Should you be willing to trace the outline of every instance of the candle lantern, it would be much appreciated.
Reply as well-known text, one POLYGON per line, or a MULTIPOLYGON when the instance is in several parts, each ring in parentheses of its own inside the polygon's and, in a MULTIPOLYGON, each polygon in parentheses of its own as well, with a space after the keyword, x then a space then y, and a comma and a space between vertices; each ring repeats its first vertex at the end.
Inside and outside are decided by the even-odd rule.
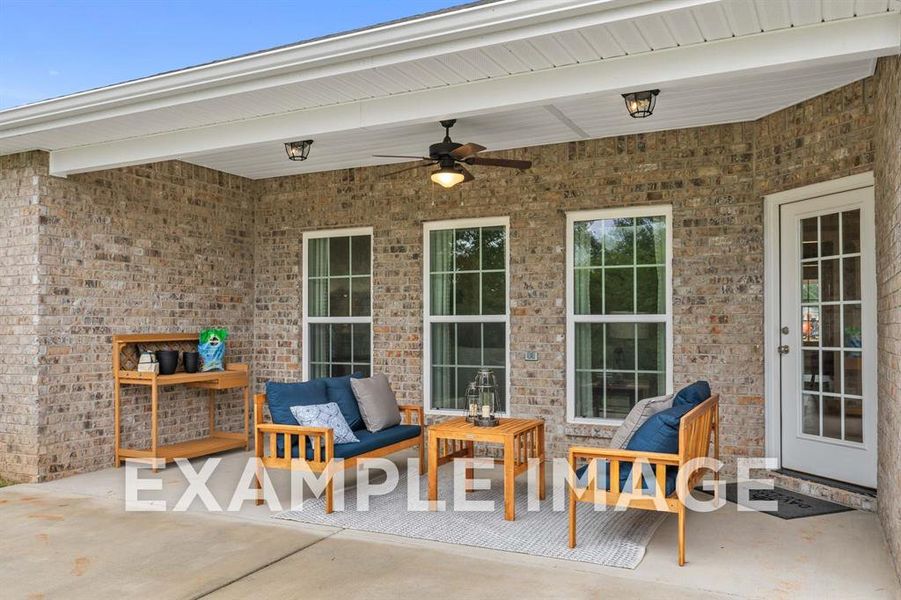
POLYGON ((478 415, 475 424, 482 426, 495 426, 499 422, 495 414, 497 402, 497 385, 495 376, 492 370, 482 369, 477 372, 475 379, 473 383, 478 396, 478 415))
POLYGON ((467 414, 467 421, 474 424, 480 413, 480 394, 475 382, 470 382, 468 385, 465 398, 468 411, 467 414))

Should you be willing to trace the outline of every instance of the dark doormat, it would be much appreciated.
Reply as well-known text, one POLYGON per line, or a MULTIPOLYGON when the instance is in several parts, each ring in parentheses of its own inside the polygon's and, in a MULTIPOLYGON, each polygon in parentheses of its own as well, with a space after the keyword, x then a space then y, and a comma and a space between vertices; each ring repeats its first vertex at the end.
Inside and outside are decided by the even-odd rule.
MULTIPOLYGON (((802 494, 775 486, 772 490, 762 489, 750 489, 749 497, 751 501, 776 501, 779 508, 775 511, 760 511, 784 519, 792 519, 822 515, 854 510, 848 507, 802 494)), ((726 484, 726 499, 733 503, 738 504, 737 483, 726 484)), ((704 490, 699 487, 695 489, 711 496, 712 492, 704 490)))

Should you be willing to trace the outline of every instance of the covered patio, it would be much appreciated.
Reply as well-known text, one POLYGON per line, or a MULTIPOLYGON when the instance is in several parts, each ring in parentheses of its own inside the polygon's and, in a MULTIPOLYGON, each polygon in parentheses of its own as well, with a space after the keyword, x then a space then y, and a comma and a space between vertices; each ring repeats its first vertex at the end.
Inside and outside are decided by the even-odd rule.
MULTIPOLYGON (((901 594, 901 64, 901 5, 897 0, 675 1, 505 0, 472 4, 0 111, 0 481, 0 511, 18 545, 0 553, 13 567, 0 583, 18 595, 117 593, 171 597, 289 595, 300 573, 317 597, 359 594, 340 575, 348 565, 364 566, 376 597, 456 589, 462 597, 593 597, 612 590, 641 597, 894 597, 901 594), (749 468, 784 489, 855 509, 790 521, 727 506, 711 513, 688 513, 688 561, 681 570, 675 559, 677 520, 665 518, 632 569, 285 520, 265 505, 211 514, 196 502, 187 512, 125 512, 125 458, 188 457, 200 471, 205 455, 228 449, 210 482, 215 494, 227 499, 250 456, 292 461, 259 427, 278 420, 268 399, 251 400, 271 384, 384 373, 409 427, 444 424, 473 407, 466 387, 482 369, 493 372, 492 415, 533 421, 527 442, 547 465, 578 448, 627 448, 622 429, 640 400, 666 396, 670 405, 691 382, 707 382, 717 405, 709 453, 722 461, 719 477, 732 482, 749 468), (226 328, 226 369, 220 377, 191 373, 181 361, 175 376, 138 373, 143 351, 192 350, 199 330, 226 328), (159 571, 135 573, 132 565, 159 561, 159 571)), ((172 463, 154 475, 171 507, 188 483, 172 463)), ((427 428, 399 441, 393 459, 426 458, 427 428)), ((268 470, 277 494, 287 493, 288 472, 268 470)), ((319 447, 301 439, 294 446, 310 448, 302 462, 320 464, 319 447)), ((502 448, 470 444, 469 452, 499 458, 502 448)), ((490 479, 503 490, 505 471, 497 466, 490 479)))

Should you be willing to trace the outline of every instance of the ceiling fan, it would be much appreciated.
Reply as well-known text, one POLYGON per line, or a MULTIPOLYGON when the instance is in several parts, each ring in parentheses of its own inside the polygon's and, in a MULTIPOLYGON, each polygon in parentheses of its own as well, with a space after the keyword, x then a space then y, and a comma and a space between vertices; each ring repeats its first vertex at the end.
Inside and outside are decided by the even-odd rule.
POLYGON ((511 168, 523 170, 531 167, 532 161, 481 157, 476 155, 486 147, 473 143, 462 144, 452 141, 449 132, 456 122, 456 119, 440 120, 441 127, 445 128, 445 136, 442 142, 429 145, 429 157, 398 155, 372 155, 381 158, 396 158, 419 159, 425 162, 390 173, 385 176, 433 165, 438 165, 439 169, 431 174, 432 181, 446 188, 450 188, 460 183, 476 179, 464 165, 478 165, 511 168))

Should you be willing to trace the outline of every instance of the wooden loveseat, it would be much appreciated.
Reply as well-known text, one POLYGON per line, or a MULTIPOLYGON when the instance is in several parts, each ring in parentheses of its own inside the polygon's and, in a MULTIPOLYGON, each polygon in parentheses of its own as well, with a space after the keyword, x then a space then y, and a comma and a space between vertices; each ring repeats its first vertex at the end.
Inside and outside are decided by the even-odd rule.
MULTIPOLYGON (((422 407, 415 405, 398 405, 402 418, 402 424, 373 433, 363 430, 354 432, 360 437, 360 442, 335 445, 333 429, 324 427, 312 427, 264 422, 264 407, 267 402, 266 394, 255 394, 254 399, 254 425, 255 455, 258 459, 256 482, 259 493, 257 504, 263 504, 261 468, 290 469, 296 460, 315 473, 324 473, 332 463, 334 468, 353 469, 360 459, 384 457, 405 449, 419 446, 420 475, 425 472, 425 421, 422 407)), ((326 490, 325 513, 333 513, 333 481, 331 476, 327 479, 326 490)))
MULTIPOLYGON (((590 475, 581 477, 569 491, 569 547, 576 547, 576 503, 580 501, 606 505, 678 513, 678 562, 681 567, 685 562, 685 506, 679 497, 686 497, 706 473, 707 469, 697 469, 684 481, 677 480, 676 490, 669 494, 661 492, 662 498, 652 497, 643 491, 654 494, 667 489, 667 467, 680 469, 694 459, 708 457, 712 450, 712 458, 718 459, 719 453, 718 408, 719 396, 713 394, 681 417, 678 433, 678 453, 660 453, 635 450, 582 447, 571 447, 569 453, 570 469, 579 474, 578 466, 588 461, 587 468, 582 473, 605 473, 601 461, 608 462, 608 490, 596 485, 590 475), (621 473, 623 462, 631 466, 631 489, 621 489, 621 473), (644 490, 642 465, 650 465, 654 473, 654 480, 646 483, 649 490, 644 490)), ((719 478, 713 471, 714 480, 719 478)))

